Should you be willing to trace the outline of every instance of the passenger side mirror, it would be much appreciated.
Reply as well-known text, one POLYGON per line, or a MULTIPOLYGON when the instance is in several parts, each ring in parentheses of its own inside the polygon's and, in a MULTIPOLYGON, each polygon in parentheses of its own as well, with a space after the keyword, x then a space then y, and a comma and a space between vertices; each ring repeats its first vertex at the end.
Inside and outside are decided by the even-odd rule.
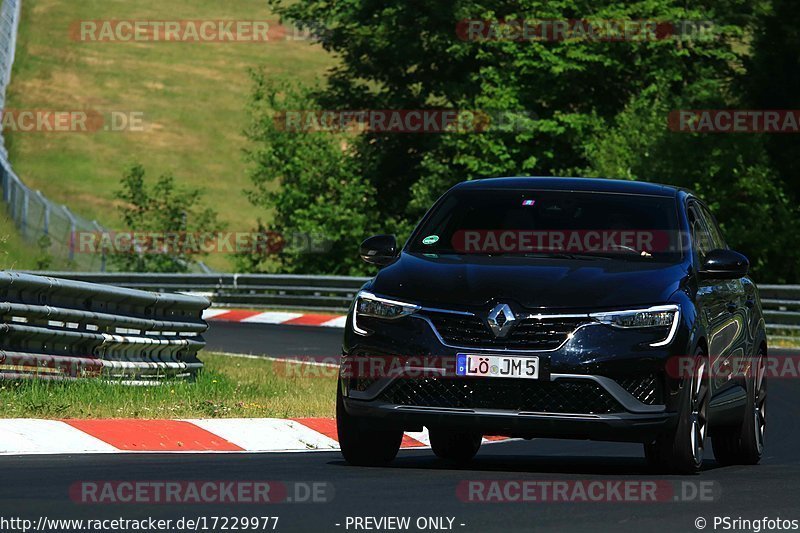
POLYGON ((391 263, 398 257, 399 253, 396 239, 394 235, 377 235, 367 239, 361 244, 359 253, 362 260, 370 264, 381 266, 385 266, 391 263))
POLYGON ((746 276, 749 270, 749 260, 743 255, 732 250, 720 249, 710 251, 707 255, 704 262, 700 269, 699 274, 702 279, 736 279, 746 276))

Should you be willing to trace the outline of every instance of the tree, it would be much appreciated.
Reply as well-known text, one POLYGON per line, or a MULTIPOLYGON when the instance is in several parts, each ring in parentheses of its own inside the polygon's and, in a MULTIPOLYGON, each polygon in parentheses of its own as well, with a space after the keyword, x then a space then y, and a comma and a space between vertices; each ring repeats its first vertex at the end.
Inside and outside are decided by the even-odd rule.
MULTIPOLYGON (((464 134, 452 133, 399 134, 369 132, 347 138, 347 150, 331 149, 329 155, 365 193, 376 197, 376 220, 397 225, 404 233, 436 198, 460 180, 508 175, 558 175, 581 174, 659 181, 691 187, 720 200, 717 214, 742 249, 756 256, 756 272, 784 279, 795 275, 794 258, 780 252, 786 243, 773 235, 795 222, 796 211, 786 199, 786 184, 775 179, 774 154, 767 158, 764 141, 752 136, 720 136, 673 133, 666 128, 670 110, 744 106, 741 81, 747 74, 749 43, 760 19, 763 27, 766 0, 704 0, 688 3, 676 0, 458 0, 448 3, 420 0, 349 0, 332 3, 325 0, 269 0, 272 7, 285 19, 318 32, 324 48, 342 60, 328 75, 326 84, 307 93, 303 104, 313 109, 459 109, 529 116, 514 128, 464 134), (465 20, 531 20, 656 20, 681 26, 681 21, 713 21, 712 32, 690 38, 683 36, 633 42, 600 42, 584 39, 549 42, 458 38, 458 23, 465 20), (762 219, 747 223, 739 207, 756 202, 762 219)), ((291 153, 286 143, 304 146, 321 141, 309 135, 281 139, 284 152, 291 153)), ((272 174, 298 170, 286 159, 272 159, 272 174)), ((314 188, 327 178, 306 172, 303 187, 314 188)), ((791 0, 774 0, 783 15, 795 9, 791 0)), ((315 264, 332 272, 338 256, 315 264)), ((781 48, 762 36, 765 50, 781 48)), ((792 35, 792 23, 785 21, 784 34, 792 35)))
POLYGON ((287 241, 296 242, 274 254, 263 254, 257 250, 239 256, 238 267, 249 271, 270 271, 342 274, 357 274, 364 271, 357 254, 359 241, 377 228, 378 213, 373 190, 361 176, 356 159, 349 147, 347 137, 322 131, 308 134, 285 130, 275 118, 276 111, 313 110, 317 107, 308 92, 286 80, 268 80, 261 71, 252 71, 254 87, 250 107, 252 123, 245 133, 252 144, 246 155, 252 165, 251 179, 254 186, 248 191, 249 201, 272 211, 274 215, 271 225, 258 224, 257 233, 283 235, 287 241), (325 253, 311 245, 322 236, 328 243, 325 253), (294 239, 297 234, 306 238, 294 239))
POLYGON ((758 281, 785 282, 800 278, 800 252, 795 245, 794 228, 800 220, 800 212, 787 194, 770 163, 763 136, 689 133, 672 132, 664 126, 664 118, 671 109, 702 107, 719 107, 719 103, 697 102, 682 103, 680 97, 665 95, 654 89, 635 97, 605 133, 596 137, 586 147, 589 166, 581 171, 588 176, 608 176, 637 180, 660 182, 690 189, 710 201, 710 207, 723 227, 729 246, 750 257, 753 274, 758 281))
POLYGON ((220 230, 222 226, 217 219, 217 213, 211 208, 200 205, 202 191, 198 189, 178 188, 172 175, 161 175, 153 185, 148 185, 145 178, 145 169, 139 164, 134 164, 125 173, 122 180, 122 187, 115 196, 122 201, 121 212, 127 229, 114 237, 109 256, 110 263, 120 271, 137 272, 188 272, 191 263, 205 255, 198 242, 206 236, 220 230))
MULTIPOLYGON (((800 3, 795 0, 772 0, 760 10, 753 42, 752 53, 746 60, 747 73, 740 82, 747 107, 755 109, 774 109, 795 110, 800 109, 800 3)), ((769 156, 778 178, 796 203, 800 199, 800 182, 798 178, 797 154, 800 149, 800 141, 796 134, 772 134, 764 137, 769 156)))
POLYGON ((327 87, 313 96, 324 109, 416 109, 436 107, 479 110, 527 112, 538 118, 521 131, 466 135, 421 134, 417 135, 365 134, 353 143, 362 171, 382 199, 381 210, 387 217, 415 216, 448 186, 465 179, 514 174, 555 174, 584 164, 582 144, 624 108, 631 97, 656 82, 666 82, 678 91, 698 79, 728 79, 739 61, 732 45, 741 33, 736 24, 750 11, 744 1, 693 2, 693 8, 672 0, 643 0, 631 2, 576 0, 465 0, 450 2, 392 0, 380 3, 355 0, 331 4, 325 0, 271 1, 272 6, 284 17, 301 24, 310 19, 325 26, 321 39, 326 49, 342 57, 342 64, 330 73, 327 87), (463 19, 532 19, 598 19, 715 20, 718 38, 680 42, 673 39, 626 43, 581 41, 547 42, 472 41, 459 39, 455 29, 463 19))

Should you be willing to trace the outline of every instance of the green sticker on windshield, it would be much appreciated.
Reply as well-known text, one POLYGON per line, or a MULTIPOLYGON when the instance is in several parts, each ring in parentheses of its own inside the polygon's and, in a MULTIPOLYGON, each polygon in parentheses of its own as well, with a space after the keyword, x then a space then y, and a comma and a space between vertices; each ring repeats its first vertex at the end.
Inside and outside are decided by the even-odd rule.
POLYGON ((425 237, 422 241, 423 244, 428 245, 432 245, 439 241, 439 236, 435 235, 430 235, 432 236, 425 237))

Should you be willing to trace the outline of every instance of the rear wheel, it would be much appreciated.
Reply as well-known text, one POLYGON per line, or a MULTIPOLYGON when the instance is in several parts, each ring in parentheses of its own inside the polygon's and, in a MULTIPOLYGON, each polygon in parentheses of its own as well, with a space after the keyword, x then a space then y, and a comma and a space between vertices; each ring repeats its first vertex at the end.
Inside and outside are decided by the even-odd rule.
POLYGON ((337 432, 342 455, 349 464, 360 466, 379 466, 387 464, 395 458, 399 450, 403 434, 402 430, 377 430, 369 429, 366 422, 347 413, 344 404, 341 389, 337 386, 337 404, 336 408, 337 432))
POLYGON ((714 453, 717 462, 723 465, 744 464, 757 464, 760 460, 764 447, 766 412, 766 357, 762 349, 755 360, 752 371, 752 380, 748 383, 747 402, 744 418, 741 425, 734 427, 717 429, 711 435, 714 453))
POLYGON ((708 412, 709 390, 707 371, 707 358, 703 352, 699 350, 695 355, 691 378, 686 378, 681 396, 678 424, 675 430, 661 435, 644 445, 645 457, 651 466, 677 473, 696 473, 702 466, 708 423, 708 412))
POLYGON ((482 435, 478 433, 468 432, 458 432, 434 428, 429 430, 429 436, 432 449, 435 455, 444 460, 458 464, 464 464, 470 461, 477 453, 480 448, 482 441, 482 435))

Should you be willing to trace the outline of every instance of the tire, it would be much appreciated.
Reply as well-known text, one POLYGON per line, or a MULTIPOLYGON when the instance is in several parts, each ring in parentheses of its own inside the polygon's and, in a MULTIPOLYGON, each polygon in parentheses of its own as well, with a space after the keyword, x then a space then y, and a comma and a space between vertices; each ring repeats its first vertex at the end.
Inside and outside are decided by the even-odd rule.
POLYGON ((690 474, 698 472, 702 468, 708 424, 709 379, 707 369, 708 359, 702 351, 698 350, 695 354, 691 377, 686 379, 681 395, 677 427, 673 431, 657 436, 653 441, 644 443, 645 456, 649 465, 659 470, 682 474, 690 474))
POLYGON ((391 462, 396 456, 399 450, 403 435, 402 430, 375 430, 367 429, 368 422, 348 414, 345 408, 340 387, 337 386, 337 402, 336 409, 337 431, 341 452, 346 462, 356 466, 382 466, 391 462))
POLYGON ((456 464, 466 464, 476 455, 481 446, 482 440, 482 435, 478 433, 449 431, 441 429, 429 429, 429 437, 431 446, 434 454, 438 457, 446 461, 456 464))
POLYGON ((711 436, 715 459, 722 465, 754 465, 759 462, 763 453, 765 439, 766 405, 767 384, 766 377, 766 357, 762 349, 756 357, 753 367, 752 379, 748 380, 747 401, 744 418, 740 426, 728 428, 721 428, 715 431, 711 436))

